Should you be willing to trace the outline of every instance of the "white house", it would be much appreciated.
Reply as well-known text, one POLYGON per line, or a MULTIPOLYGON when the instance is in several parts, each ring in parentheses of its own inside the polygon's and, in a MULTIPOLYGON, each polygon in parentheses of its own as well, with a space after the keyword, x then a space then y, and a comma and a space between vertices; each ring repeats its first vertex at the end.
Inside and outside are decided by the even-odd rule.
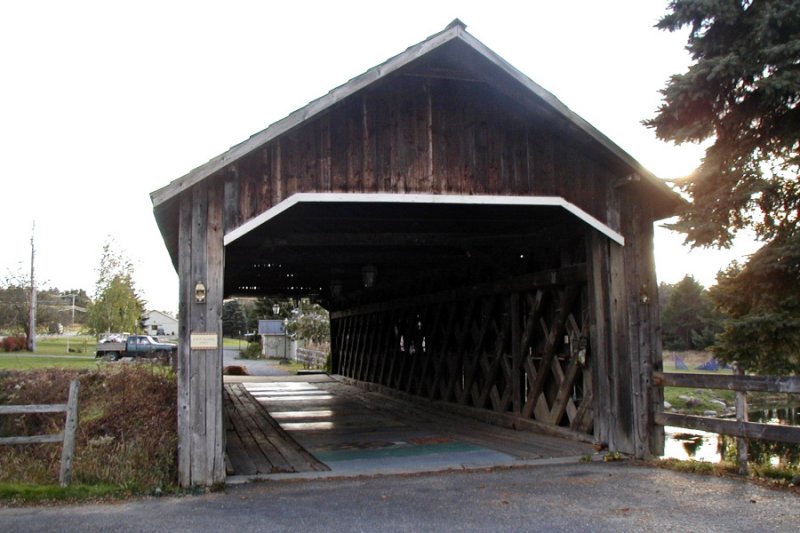
POLYGON ((177 336, 178 328, 178 323, 177 319, 165 313, 159 311, 151 310, 145 312, 143 323, 145 326, 145 331, 147 335, 177 336))

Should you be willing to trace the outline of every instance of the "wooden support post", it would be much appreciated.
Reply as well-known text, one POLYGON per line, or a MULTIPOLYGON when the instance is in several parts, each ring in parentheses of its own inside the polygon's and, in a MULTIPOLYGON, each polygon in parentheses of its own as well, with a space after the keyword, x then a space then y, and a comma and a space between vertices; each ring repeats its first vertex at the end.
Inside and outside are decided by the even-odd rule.
POLYGON ((590 303, 590 338, 592 355, 593 397, 595 402, 594 419, 594 429, 595 439, 613 450, 632 453, 632 447, 626 441, 626 431, 621 430, 619 417, 621 409, 630 412, 630 405, 623 405, 620 400, 620 387, 630 387, 630 383, 625 384, 619 374, 620 336, 624 331, 619 313, 620 300, 621 266, 619 258, 621 251, 612 249, 617 245, 610 242, 607 238, 592 230, 588 230, 588 256, 590 303))
MULTIPOLYGON (((748 467, 749 451, 747 438, 743 437, 736 437, 737 447, 737 470, 740 475, 744 476, 748 475, 748 467)), ((737 390, 735 402, 736 406, 736 419, 738 423, 746 423, 748 418, 746 392, 737 390)), ((736 367, 736 374, 739 376, 744 376, 745 372, 738 364, 736 367)))
POLYGON ((517 416, 521 413, 522 405, 522 380, 524 379, 522 375, 522 354, 523 352, 521 326, 522 326, 520 312, 521 308, 520 293, 512 293, 510 297, 511 341, 511 354, 512 358, 511 369, 511 386, 512 407, 513 413, 517 416))
POLYGON ((222 349, 221 320, 224 264, 223 225, 224 184, 219 183, 201 183, 183 194, 180 207, 179 222, 180 245, 178 266, 180 282, 179 309, 178 390, 178 476, 181 486, 210 485, 224 481, 224 434, 222 420, 222 349), (209 345, 192 345, 193 340, 201 337, 206 341, 217 341, 209 345))
POLYGON ((79 382, 77 379, 70 382, 67 405, 66 414, 59 478, 59 482, 62 487, 69 485, 71 481, 72 470, 75 442, 75 437, 78 421, 78 404, 79 382))
POLYGON ((654 367, 660 369, 661 354, 657 287, 652 247, 653 232, 652 217, 643 203, 631 198, 625 202, 627 206, 623 224, 625 230, 626 242, 623 249, 625 281, 626 314, 628 323, 627 332, 627 350, 629 357, 632 413, 631 424, 634 456, 645 459, 663 454, 663 428, 655 423, 655 413, 663 408, 663 396, 651 386, 651 378, 654 367))

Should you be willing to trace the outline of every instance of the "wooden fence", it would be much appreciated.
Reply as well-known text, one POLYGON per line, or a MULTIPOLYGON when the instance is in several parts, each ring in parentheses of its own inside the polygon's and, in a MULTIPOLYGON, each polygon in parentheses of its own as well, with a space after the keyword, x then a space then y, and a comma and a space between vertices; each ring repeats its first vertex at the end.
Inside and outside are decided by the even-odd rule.
POLYGON ((747 376, 740 373, 733 375, 692 374, 686 373, 665 373, 655 372, 653 376, 653 385, 657 387, 680 387, 733 390, 737 392, 736 403, 736 420, 730 420, 717 418, 661 412, 656 414, 655 422, 660 425, 694 429, 737 437, 737 460, 740 473, 746 473, 747 465, 747 444, 745 439, 757 439, 788 443, 800 444, 800 427, 749 422, 747 418, 746 392, 800 393, 800 377, 747 376))
POLYGON ((327 352, 305 348, 297 348, 297 361, 302 363, 306 369, 313 368, 324 368, 328 356, 327 352))
POLYGON ((59 480, 61 487, 69 484, 71 480, 75 436, 78 420, 78 402, 79 380, 71 380, 70 385, 67 404, 13 405, 0 405, 0 415, 30 414, 41 413, 66 413, 64 432, 54 434, 4 437, 0 438, 0 445, 10 445, 52 443, 62 442, 61 463, 60 467, 59 480))

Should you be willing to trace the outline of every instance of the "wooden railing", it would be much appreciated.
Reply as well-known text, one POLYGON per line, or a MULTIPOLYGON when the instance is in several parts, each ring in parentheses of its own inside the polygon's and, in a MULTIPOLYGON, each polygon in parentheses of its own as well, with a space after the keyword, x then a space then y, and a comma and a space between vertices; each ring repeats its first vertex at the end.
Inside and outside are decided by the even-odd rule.
POLYGON ((0 445, 11 445, 53 443, 62 442, 62 449, 59 479, 61 487, 69 484, 71 480, 75 436, 78 420, 77 408, 78 404, 79 380, 72 380, 70 384, 67 404, 15 405, 0 405, 0 415, 30 414, 45 413, 66 413, 64 432, 54 434, 4 437, 0 438, 0 445))
POLYGON ((302 363, 306 369, 313 368, 324 368, 327 358, 327 353, 323 351, 309 349, 307 348, 297 348, 297 361, 302 363))
POLYGON ((737 455, 739 471, 745 474, 747 459, 747 445, 745 439, 755 439, 800 444, 800 427, 749 422, 747 418, 746 392, 800 393, 800 377, 747 376, 740 373, 735 375, 692 374, 686 373, 667 373, 655 372, 653 376, 653 385, 657 387, 680 387, 733 390, 737 392, 736 405, 736 420, 730 420, 717 418, 661 412, 655 415, 655 424, 707 431, 737 437, 737 455))

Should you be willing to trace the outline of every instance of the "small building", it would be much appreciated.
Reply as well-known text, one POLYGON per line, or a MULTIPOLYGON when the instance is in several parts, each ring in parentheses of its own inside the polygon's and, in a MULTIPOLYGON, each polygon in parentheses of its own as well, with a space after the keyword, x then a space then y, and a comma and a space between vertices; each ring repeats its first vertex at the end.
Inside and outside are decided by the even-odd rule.
POLYGON ((178 319, 160 311, 151 310, 145 312, 143 323, 146 334, 154 336, 169 336, 174 337, 178 335, 178 319))

